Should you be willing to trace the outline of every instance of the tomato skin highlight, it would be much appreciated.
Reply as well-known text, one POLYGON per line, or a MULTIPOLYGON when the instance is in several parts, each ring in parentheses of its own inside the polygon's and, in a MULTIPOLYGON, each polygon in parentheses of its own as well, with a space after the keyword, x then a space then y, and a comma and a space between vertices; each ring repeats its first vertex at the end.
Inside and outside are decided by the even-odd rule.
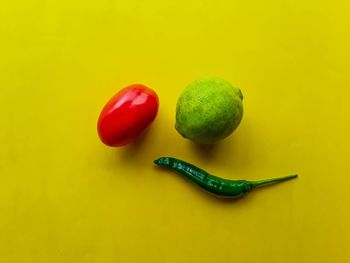
POLYGON ((102 110, 99 117, 97 127, 99 136, 102 142, 108 146, 117 147, 127 145, 136 139, 154 120, 157 114, 159 106, 159 102, 157 94, 151 89, 141 84, 133 84, 122 89, 113 96, 107 103, 102 110))

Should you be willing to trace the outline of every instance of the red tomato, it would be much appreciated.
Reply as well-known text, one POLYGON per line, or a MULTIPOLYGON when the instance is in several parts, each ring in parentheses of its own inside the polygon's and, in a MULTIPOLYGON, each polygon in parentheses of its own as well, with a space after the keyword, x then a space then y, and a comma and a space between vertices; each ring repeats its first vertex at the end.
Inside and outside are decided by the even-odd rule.
POLYGON ((157 94, 152 89, 140 84, 133 84, 121 90, 108 101, 100 114, 98 122, 98 132, 100 138, 105 145, 116 147, 125 145, 130 143, 137 137, 152 123, 156 116, 158 111, 159 103, 157 94))

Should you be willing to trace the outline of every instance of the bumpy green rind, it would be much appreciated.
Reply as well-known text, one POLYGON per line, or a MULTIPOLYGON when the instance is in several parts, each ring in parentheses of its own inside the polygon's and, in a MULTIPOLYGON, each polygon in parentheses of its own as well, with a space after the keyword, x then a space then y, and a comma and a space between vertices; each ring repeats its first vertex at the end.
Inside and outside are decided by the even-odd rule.
POLYGON ((210 144, 227 137, 239 126, 243 115, 243 107, 242 102, 243 96, 240 89, 232 86, 229 82, 217 77, 203 77, 193 82, 183 91, 178 100, 176 110, 176 121, 175 128, 182 136, 200 144, 210 144))

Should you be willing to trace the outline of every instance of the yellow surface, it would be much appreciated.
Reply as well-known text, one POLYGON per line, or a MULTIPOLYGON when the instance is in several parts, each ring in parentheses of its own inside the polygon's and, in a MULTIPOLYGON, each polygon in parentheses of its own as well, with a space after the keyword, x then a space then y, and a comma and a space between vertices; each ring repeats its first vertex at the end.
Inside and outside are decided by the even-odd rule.
POLYGON ((350 208, 349 138, 350 54, 350 1, 260 1, 188 0, 166 1, 107 0, 93 1, 22 1, 3 1, 0 10, 0 108, 1 112, 0 151, 0 263, 80 262, 177 262, 350 262, 350 208), (245 114, 239 129, 232 136, 213 147, 202 149, 181 138, 174 128, 175 103, 181 90, 194 79, 205 75, 216 75, 226 79, 243 90, 245 114), (161 105, 158 116, 148 133, 134 145, 116 149, 105 147, 97 138, 96 123, 101 107, 120 88, 132 83, 143 83, 158 91, 161 105), (202 192, 175 174, 155 168, 152 163, 153 159, 165 155, 183 158, 217 175, 228 178, 259 179, 298 173, 300 177, 296 180, 259 190, 236 202, 220 201, 202 192))

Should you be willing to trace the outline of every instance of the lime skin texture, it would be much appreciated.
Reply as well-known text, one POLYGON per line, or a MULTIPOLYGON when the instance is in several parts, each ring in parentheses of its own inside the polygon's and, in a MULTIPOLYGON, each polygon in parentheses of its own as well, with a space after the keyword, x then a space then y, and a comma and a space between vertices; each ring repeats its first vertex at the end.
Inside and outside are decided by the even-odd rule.
POLYGON ((208 76, 200 78, 189 84, 181 94, 177 102, 176 109, 176 121, 175 128, 183 137, 189 139, 198 144, 212 144, 229 136, 239 125, 243 116, 243 107, 242 102, 243 96, 240 89, 232 86, 229 82, 221 78, 208 76))

